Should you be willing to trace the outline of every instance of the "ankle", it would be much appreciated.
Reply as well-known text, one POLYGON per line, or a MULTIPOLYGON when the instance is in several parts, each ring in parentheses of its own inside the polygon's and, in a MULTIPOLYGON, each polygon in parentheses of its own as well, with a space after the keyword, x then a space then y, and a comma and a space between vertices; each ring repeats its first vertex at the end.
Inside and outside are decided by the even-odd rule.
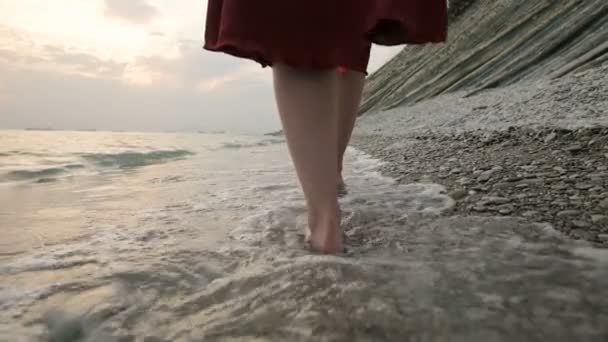
POLYGON ((339 208, 336 204, 335 206, 330 206, 323 208, 319 208, 315 209, 311 208, 309 211, 309 225, 312 231, 319 227, 324 227, 324 229, 331 228, 339 226, 339 220, 340 222, 339 213, 339 208))

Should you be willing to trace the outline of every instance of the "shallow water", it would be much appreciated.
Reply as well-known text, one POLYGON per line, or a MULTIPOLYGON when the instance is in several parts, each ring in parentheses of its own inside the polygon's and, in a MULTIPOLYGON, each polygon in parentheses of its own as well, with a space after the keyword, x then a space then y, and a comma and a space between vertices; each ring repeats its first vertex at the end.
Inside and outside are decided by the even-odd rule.
POLYGON ((608 252, 561 239, 550 227, 530 224, 514 218, 447 217, 441 214, 454 205, 441 186, 434 184, 399 185, 378 173, 379 162, 355 150, 349 150, 346 176, 350 192, 342 201, 344 234, 348 252, 342 257, 311 255, 302 241, 305 222, 304 200, 296 185, 284 143, 278 138, 185 134, 26 132, 0 132, 0 341, 524 341, 602 341, 608 336, 608 252))

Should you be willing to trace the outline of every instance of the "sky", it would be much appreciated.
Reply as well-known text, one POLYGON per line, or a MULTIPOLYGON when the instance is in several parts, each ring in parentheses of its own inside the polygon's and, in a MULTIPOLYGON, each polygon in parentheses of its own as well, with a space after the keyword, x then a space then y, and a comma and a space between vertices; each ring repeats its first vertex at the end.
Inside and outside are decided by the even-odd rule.
MULTIPOLYGON (((0 0, 0 129, 37 128, 157 131, 225 131, 243 133, 262 133, 277 130, 279 126, 273 95, 270 70, 250 61, 202 50, 206 0, 0 0)), ((373 48, 369 71, 374 71, 398 52, 400 48, 373 48)))

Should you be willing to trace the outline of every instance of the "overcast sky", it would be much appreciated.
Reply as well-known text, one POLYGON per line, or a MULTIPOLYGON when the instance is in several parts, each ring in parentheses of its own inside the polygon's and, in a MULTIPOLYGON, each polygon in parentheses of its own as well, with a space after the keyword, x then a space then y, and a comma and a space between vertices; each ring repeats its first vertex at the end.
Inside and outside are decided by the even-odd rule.
MULTIPOLYGON (((271 132, 279 127, 272 95, 270 69, 263 69, 255 63, 201 50, 206 0, 0 0, 0 128, 46 127, 68 129, 177 130, 222 130, 251 133, 271 132)), ((400 48, 375 48, 370 66, 373 71, 395 54, 400 48)))

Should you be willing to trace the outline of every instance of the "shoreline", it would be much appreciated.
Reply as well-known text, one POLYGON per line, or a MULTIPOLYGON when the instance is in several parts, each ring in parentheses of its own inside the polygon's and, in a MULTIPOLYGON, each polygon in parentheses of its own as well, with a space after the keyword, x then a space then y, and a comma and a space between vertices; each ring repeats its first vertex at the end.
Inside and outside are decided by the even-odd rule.
POLYGON ((358 123, 353 138, 354 147, 386 162, 380 171, 402 183, 430 182, 443 185, 457 204, 444 215, 520 217, 532 223, 548 223, 569 238, 588 241, 596 246, 608 248, 608 78, 605 67, 557 80, 541 80, 488 91, 467 98, 464 94, 450 94, 409 106, 363 116, 358 123))

